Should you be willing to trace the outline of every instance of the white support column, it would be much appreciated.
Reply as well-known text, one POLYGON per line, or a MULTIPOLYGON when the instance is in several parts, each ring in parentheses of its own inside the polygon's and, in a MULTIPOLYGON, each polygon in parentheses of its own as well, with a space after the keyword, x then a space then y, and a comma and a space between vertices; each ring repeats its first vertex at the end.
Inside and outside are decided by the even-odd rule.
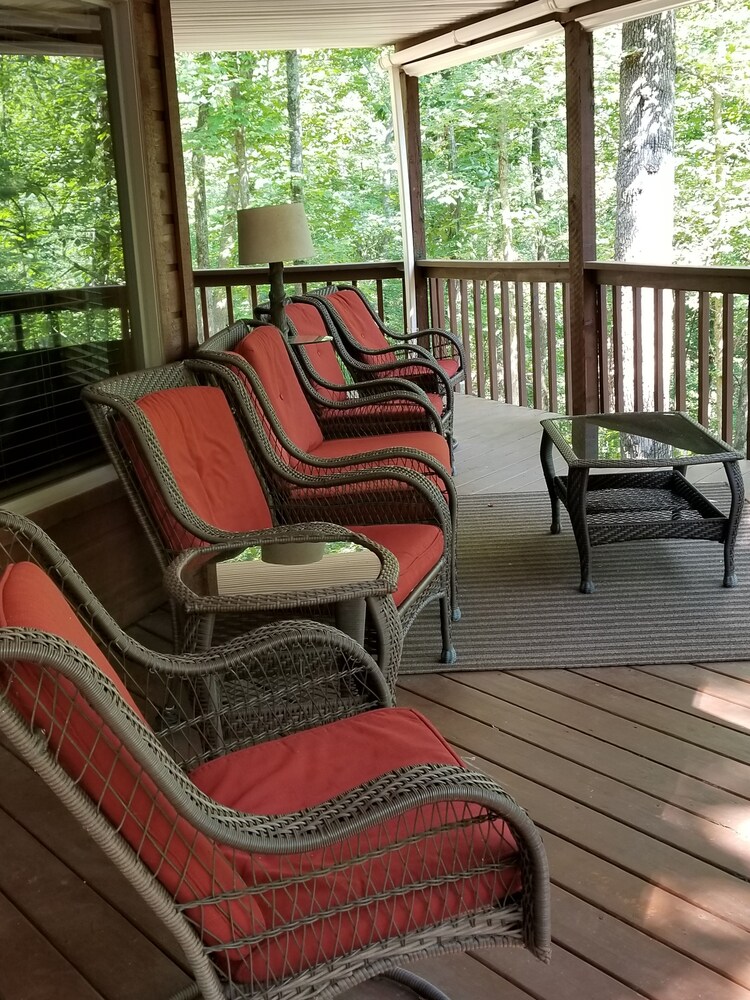
POLYGON ((392 110, 401 214, 404 272, 405 308, 407 331, 412 332, 417 330, 416 313, 415 263, 412 216, 410 199, 405 120, 402 84, 402 73, 397 66, 388 65, 391 94, 392 110))

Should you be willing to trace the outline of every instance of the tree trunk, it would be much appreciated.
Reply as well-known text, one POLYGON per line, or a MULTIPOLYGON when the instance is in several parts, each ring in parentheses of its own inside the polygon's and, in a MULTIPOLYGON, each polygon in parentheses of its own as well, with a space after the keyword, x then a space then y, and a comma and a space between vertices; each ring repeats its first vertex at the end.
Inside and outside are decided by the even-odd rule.
POLYGON ((300 103, 300 72, 299 53, 295 50, 288 50, 286 55, 287 99, 290 158, 290 192, 292 202, 301 202, 303 198, 303 166, 302 123, 300 103))
POLYGON ((544 203, 543 177, 541 157, 541 128, 538 122, 534 121, 531 126, 531 144, 530 157, 531 163, 533 195, 536 212, 537 242, 537 260, 544 260, 546 256, 546 243, 542 226, 542 210, 544 203))
POLYGON ((620 72, 620 134, 617 176, 617 215, 614 257, 619 261, 672 263, 674 175, 675 39, 675 13, 671 11, 626 23, 622 26, 622 54, 620 72))
MULTIPOLYGON (((615 241, 615 259, 626 262, 671 263, 674 220, 674 125, 676 57, 674 12, 669 11, 623 24, 620 75, 620 132, 617 177, 617 211, 615 241)), ((644 408, 652 407, 654 396, 653 310, 648 308, 646 299, 642 299, 641 372, 635 372, 633 322, 629 294, 623 297, 623 379, 626 410, 635 406, 635 380, 639 379, 642 386, 644 408)), ((665 317, 665 329, 669 329, 670 317, 665 317)))
POLYGON ((509 161, 506 123, 507 119, 505 105, 503 101, 499 111, 497 167, 497 196, 499 204, 500 231, 499 248, 499 258, 506 261, 511 258, 512 236, 512 225, 510 209, 509 170, 509 161))

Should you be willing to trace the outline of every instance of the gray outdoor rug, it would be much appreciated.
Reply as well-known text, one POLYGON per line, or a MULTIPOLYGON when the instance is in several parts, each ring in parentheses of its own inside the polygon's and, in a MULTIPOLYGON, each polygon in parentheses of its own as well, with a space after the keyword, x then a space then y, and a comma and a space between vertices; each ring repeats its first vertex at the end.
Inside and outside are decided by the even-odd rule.
MULTIPOLYGON (((723 547, 716 542, 672 540, 632 542, 595 547, 592 560, 595 594, 579 594, 579 563, 569 518, 562 510, 562 534, 549 535, 550 509, 547 494, 478 495, 459 501, 458 576, 462 620, 454 625, 454 642, 459 658, 454 668, 438 663, 440 645, 437 603, 424 611, 407 635, 400 672, 558 667, 583 667, 750 659, 750 503, 746 504, 736 548, 737 588, 723 589, 723 547)), ((710 486, 703 491, 720 508, 726 510, 729 490, 710 486)))

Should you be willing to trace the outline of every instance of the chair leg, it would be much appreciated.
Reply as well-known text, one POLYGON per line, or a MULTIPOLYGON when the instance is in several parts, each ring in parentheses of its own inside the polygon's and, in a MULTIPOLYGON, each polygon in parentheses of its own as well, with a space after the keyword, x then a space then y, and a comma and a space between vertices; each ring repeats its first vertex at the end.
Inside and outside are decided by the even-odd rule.
POLYGON ((446 595, 440 598, 440 608, 441 628, 443 647, 440 659, 441 663, 446 664, 454 664, 457 660, 457 654, 452 642, 452 630, 451 626, 452 616, 452 612, 451 603, 446 595))
POLYGON ((388 972, 382 974, 382 978, 390 979, 410 989, 417 997, 424 998, 424 1000, 451 1000, 447 995, 426 980, 409 971, 400 968, 396 968, 388 972))

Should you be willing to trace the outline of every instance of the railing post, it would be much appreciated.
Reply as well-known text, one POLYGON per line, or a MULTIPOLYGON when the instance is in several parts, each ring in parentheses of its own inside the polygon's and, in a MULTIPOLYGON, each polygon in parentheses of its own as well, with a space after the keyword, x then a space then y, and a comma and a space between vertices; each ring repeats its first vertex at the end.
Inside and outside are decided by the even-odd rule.
POLYGON ((585 263, 596 258, 594 113, 593 98, 593 56, 592 35, 574 21, 565 24, 569 235, 570 288, 571 372, 572 399, 569 403, 569 413, 597 412, 600 400, 598 381, 596 284, 593 275, 585 269, 585 263))

